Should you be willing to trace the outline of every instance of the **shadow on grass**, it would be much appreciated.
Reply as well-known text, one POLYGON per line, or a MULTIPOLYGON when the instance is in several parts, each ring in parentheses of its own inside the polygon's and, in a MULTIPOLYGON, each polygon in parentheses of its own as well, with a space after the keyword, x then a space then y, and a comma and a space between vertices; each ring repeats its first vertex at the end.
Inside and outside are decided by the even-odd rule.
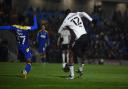
MULTIPOLYGON (((62 75, 64 76, 55 76, 53 77, 59 78, 68 79, 69 77, 70 76, 66 76, 62 75)), ((75 76, 74 79, 83 79, 83 76, 79 77, 81 76, 75 76)))

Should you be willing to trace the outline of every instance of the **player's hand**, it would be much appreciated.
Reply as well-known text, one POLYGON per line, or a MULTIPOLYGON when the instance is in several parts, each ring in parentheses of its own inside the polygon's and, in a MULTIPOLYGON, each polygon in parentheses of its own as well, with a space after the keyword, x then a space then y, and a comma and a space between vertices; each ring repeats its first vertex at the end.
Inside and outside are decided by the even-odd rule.
POLYGON ((97 22, 95 19, 93 19, 91 25, 93 27, 95 27, 97 22))

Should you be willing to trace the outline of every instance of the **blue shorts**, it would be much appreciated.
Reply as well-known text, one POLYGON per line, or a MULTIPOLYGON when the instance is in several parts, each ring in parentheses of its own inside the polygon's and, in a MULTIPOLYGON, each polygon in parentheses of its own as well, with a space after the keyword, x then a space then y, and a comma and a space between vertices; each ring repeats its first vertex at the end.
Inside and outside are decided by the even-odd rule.
POLYGON ((26 60, 33 58, 32 57, 32 52, 30 50, 28 45, 18 45, 18 50, 21 51, 24 55, 26 60))

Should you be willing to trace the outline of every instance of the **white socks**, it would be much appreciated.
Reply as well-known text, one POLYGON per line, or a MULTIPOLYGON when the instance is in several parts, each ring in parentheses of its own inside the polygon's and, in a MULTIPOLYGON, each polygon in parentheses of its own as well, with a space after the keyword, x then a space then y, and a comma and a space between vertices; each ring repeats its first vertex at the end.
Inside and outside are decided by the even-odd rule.
POLYGON ((66 64, 67 63, 62 63, 62 68, 65 68, 66 64))
POLYGON ((62 53, 62 67, 64 68, 67 62, 68 64, 69 62, 69 53, 65 54, 66 53, 62 53), (67 60, 67 61, 66 62, 66 60, 67 60))
POLYGON ((70 67, 69 65, 70 73, 71 77, 74 77, 74 66, 72 64, 70 67))
POLYGON ((84 66, 84 64, 80 64, 79 68, 79 72, 80 70, 82 73, 84 66))
POLYGON ((79 66, 79 71, 81 71, 82 72, 84 67, 84 63, 82 61, 80 57, 77 57, 78 62, 79 66))
POLYGON ((62 53, 62 68, 65 68, 66 63, 65 62, 65 55, 66 54, 62 53))
POLYGON ((65 53, 62 53, 62 63, 65 63, 65 53))

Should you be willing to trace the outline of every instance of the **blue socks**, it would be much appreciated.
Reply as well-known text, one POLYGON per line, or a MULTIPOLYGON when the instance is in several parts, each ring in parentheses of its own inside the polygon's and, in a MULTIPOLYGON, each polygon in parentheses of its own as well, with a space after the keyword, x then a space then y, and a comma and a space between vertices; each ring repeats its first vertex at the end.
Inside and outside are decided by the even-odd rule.
POLYGON ((27 63, 25 67, 26 72, 29 73, 31 69, 31 63, 27 63))

